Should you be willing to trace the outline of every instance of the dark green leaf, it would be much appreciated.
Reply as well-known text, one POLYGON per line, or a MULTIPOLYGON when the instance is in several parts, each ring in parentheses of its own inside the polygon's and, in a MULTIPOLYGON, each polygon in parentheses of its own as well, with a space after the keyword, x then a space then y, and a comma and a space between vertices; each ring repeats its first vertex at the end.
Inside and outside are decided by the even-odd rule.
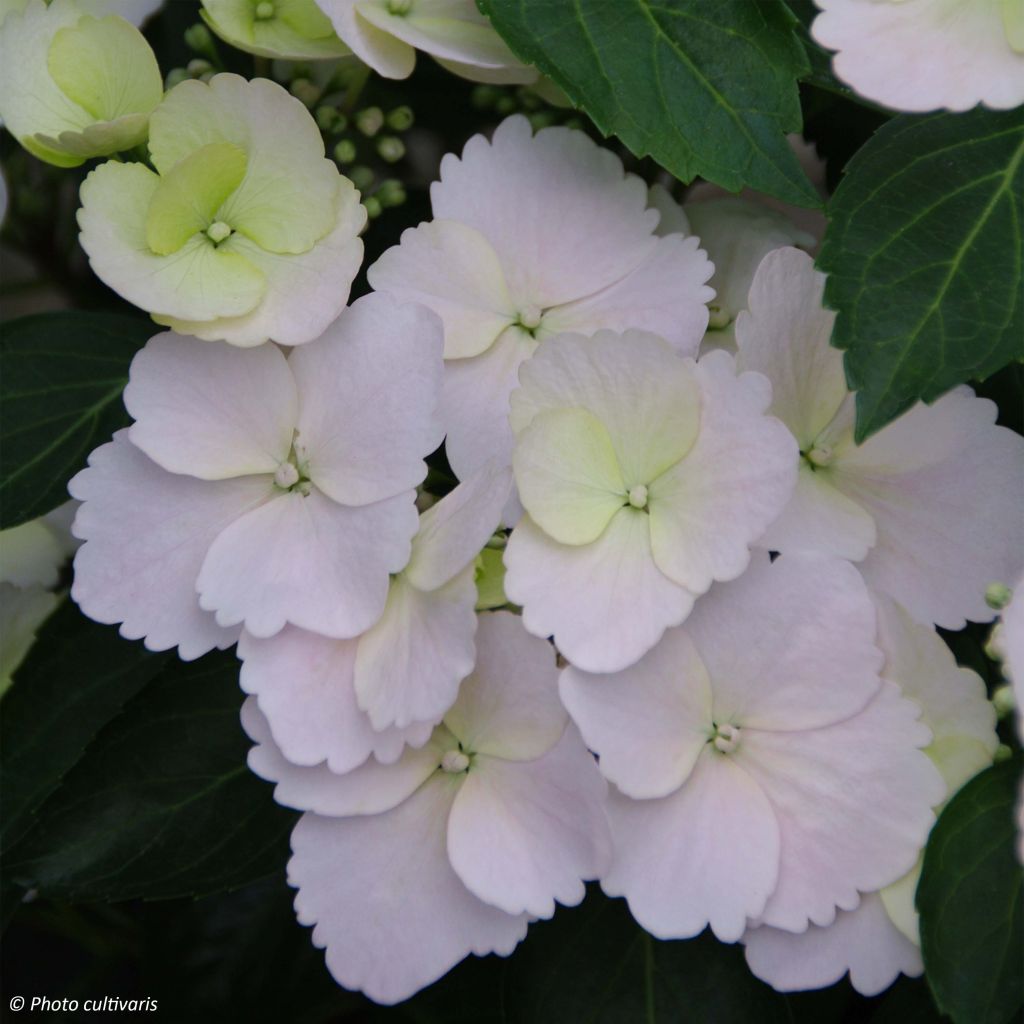
POLYGON ((1022 759, 1018 757, 990 768, 968 783, 947 805, 929 839, 916 899, 920 915, 922 950, 927 977, 939 1008, 958 1024, 1004 1024, 1017 1019, 1024 1002, 1024 901, 1021 896, 1024 873, 1014 854, 1017 838, 1014 817, 1022 759))
POLYGON ((825 301, 839 312, 832 342, 846 352, 846 371, 851 388, 857 390, 857 438, 861 441, 922 399, 930 402, 957 384, 991 374, 1014 359, 1024 359, 1024 109, 1001 112, 980 108, 964 114, 903 115, 888 123, 854 156, 830 206, 831 221, 818 263, 829 275, 825 301))
POLYGON ((22 888, 36 888, 47 897, 71 900, 114 900, 199 895, 237 887, 281 869, 288 856, 287 837, 296 815, 272 803, 271 788, 250 773, 245 763, 249 745, 239 725, 238 666, 232 652, 218 652, 193 663, 169 662, 168 667, 97 736, 92 745, 40 812, 38 825, 10 855, 6 867, 9 878, 22 888))
POLYGON ((66 482, 84 465, 88 453, 129 420, 120 400, 132 356, 157 329, 146 319, 110 314, 74 312, 57 312, 29 316, 4 325, 0 349, 0 510, 4 529, 43 514, 67 500, 66 482))
POLYGON ((574 103, 586 110, 603 133, 617 135, 636 156, 650 155, 684 182, 701 175, 733 192, 747 186, 804 206, 821 205, 785 139, 786 132, 800 131, 801 118, 796 79, 809 71, 805 53, 795 33, 796 20, 779 0, 575 0, 483 0, 483 8, 516 54, 553 78, 574 103))
POLYGON ((168 656, 146 651, 142 645, 121 640, 115 628, 96 624, 85 618, 73 603, 66 601, 46 623, 29 655, 16 673, 13 688, 3 697, 3 713, 0 717, 0 784, 3 794, 3 814, 0 826, 0 849, 7 850, 32 825, 32 815, 77 761, 95 735, 163 666, 168 656))

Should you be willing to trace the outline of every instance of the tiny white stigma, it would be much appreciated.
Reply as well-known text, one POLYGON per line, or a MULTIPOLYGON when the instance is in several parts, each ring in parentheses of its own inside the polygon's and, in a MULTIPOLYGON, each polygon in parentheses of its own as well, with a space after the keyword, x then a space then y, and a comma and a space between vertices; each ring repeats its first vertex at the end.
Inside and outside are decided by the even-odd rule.
POLYGON ((286 462, 279 465, 274 474, 274 482, 277 487, 284 489, 288 489, 295 485, 299 481, 300 477, 297 467, 290 462, 286 462))
POLYGON ((628 500, 630 505, 637 509, 643 509, 647 506, 648 498, 648 488, 641 484, 631 488, 628 494, 628 500))
POLYGON ((255 10, 255 16, 257 20, 267 20, 273 17, 275 13, 275 8, 273 3, 263 0, 263 2, 258 3, 255 10))
POLYGON ((807 455, 808 461, 814 465, 819 467, 823 467, 829 465, 833 458, 833 449, 828 446, 815 444, 807 455))
POLYGON ((523 308, 519 315, 518 322, 523 328, 529 331, 535 330, 540 325, 542 317, 542 312, 540 308, 534 305, 528 305, 523 308))
POLYGON ((713 743, 716 749, 723 753, 730 753, 736 750, 739 744, 740 738, 740 728, 727 723, 725 724, 716 726, 716 731, 713 739, 713 743))
POLYGON ((232 233, 232 228, 226 223, 222 221, 214 221, 206 231, 208 236, 216 245, 228 238, 232 233))
POLYGON ((445 752, 441 761, 441 769, 447 773, 454 774, 459 774, 466 771, 470 764, 470 759, 465 753, 459 750, 452 749, 445 752))
POLYGON ((387 8, 389 13, 396 16, 403 16, 409 13, 413 5, 413 0, 388 0, 387 8))

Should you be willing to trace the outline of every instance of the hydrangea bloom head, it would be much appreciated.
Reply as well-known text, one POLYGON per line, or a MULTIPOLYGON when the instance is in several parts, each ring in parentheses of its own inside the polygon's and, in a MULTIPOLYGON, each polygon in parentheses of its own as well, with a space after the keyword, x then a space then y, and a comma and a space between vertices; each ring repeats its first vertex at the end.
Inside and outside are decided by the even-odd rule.
POLYGON ((829 345, 835 314, 822 307, 823 279, 805 253, 787 247, 766 255, 754 278, 747 309, 737 320, 738 366, 764 374, 773 384, 772 412, 789 427, 801 452, 797 486, 789 506, 758 542, 769 550, 823 552, 855 561, 871 587, 894 598, 920 621, 959 630, 966 620, 989 621, 995 613, 985 602, 985 589, 992 580, 1014 578, 1024 569, 1024 547, 1020 542, 1024 501, 1024 438, 995 423, 996 407, 961 386, 929 406, 920 403, 858 447, 854 442, 854 397, 847 389, 840 352, 829 345))
POLYGON ((604 807, 606 787, 591 757, 558 701, 555 656, 549 644, 525 634, 517 616, 498 611, 480 616, 477 665, 428 743, 387 767, 372 760, 347 775, 332 774, 325 765, 299 768, 284 759, 251 702, 243 710, 243 723, 258 745, 249 756, 251 768, 276 784, 277 801, 306 811, 293 833, 289 880, 297 889, 296 906, 300 922, 314 926, 313 943, 326 949, 328 967, 339 982, 384 1003, 398 1002, 437 978, 470 953, 508 955, 525 934, 530 918, 552 916, 556 902, 572 905, 584 898, 583 880, 596 877, 607 865, 609 842, 604 807))
POLYGON ((298 60, 330 59, 346 56, 351 52, 339 39, 329 19, 314 0, 202 0, 202 18, 212 31, 236 48, 261 56, 298 60))
POLYGON ((761 554, 739 580, 717 587, 700 601, 685 626, 671 631, 636 666, 611 676, 594 676, 569 666, 561 677, 562 698, 614 789, 610 806, 615 858, 601 885, 611 895, 625 895, 637 920, 657 938, 691 937, 709 926, 724 942, 739 939, 750 920, 797 932, 833 921, 837 908, 853 909, 861 893, 891 883, 911 867, 935 818, 931 809, 945 793, 940 774, 920 749, 930 741, 929 730, 917 721, 919 709, 878 676, 882 655, 875 645, 875 610, 862 580, 848 562, 786 555, 772 563, 761 554))
POLYGON ((151 118, 150 149, 155 172, 140 164, 106 163, 89 174, 81 188, 80 240, 97 275, 120 294, 178 332, 249 347, 271 339, 293 346, 316 339, 343 309, 363 255, 358 235, 367 218, 354 187, 325 156, 322 137, 307 109, 280 86, 263 78, 249 82, 235 75, 221 73, 208 82, 186 81, 170 91, 151 118))
POLYGON ((0 114, 6 127, 29 152, 48 163, 73 168, 90 158, 133 148, 146 140, 149 117, 163 96, 162 78, 154 54, 140 32, 125 19, 113 14, 99 17, 84 12, 73 0, 56 0, 48 6, 40 0, 32 0, 21 10, 10 11, 0 23, 0 114))
POLYGON ((508 421, 508 399, 520 367, 545 339, 567 330, 589 335, 600 329, 644 328, 660 334, 685 355, 694 355, 707 324, 707 302, 714 294, 705 284, 713 269, 695 238, 655 236, 660 214, 648 205, 648 190, 640 179, 625 173, 620 160, 579 131, 549 127, 534 135, 527 119, 516 115, 501 123, 490 142, 480 135, 469 140, 460 158, 450 153, 441 162, 441 179, 430 187, 434 220, 404 233, 400 245, 389 250, 368 271, 372 287, 429 306, 444 320, 446 369, 443 411, 447 433, 446 449, 453 471, 462 479, 493 456, 511 453, 512 433, 508 421))
POLYGON ((234 642, 242 625, 255 636, 271 636, 289 623, 333 637, 351 637, 368 629, 384 611, 390 575, 405 567, 417 524, 413 490, 426 473, 423 459, 442 439, 435 412, 441 372, 441 327, 430 311, 369 296, 352 305, 320 340, 285 354, 273 344, 246 350, 168 334, 153 338, 134 360, 124 402, 136 423, 91 454, 89 466, 70 481, 69 491, 84 502, 75 520, 74 534, 85 541, 76 558, 72 595, 91 618, 120 623, 126 638, 144 637, 151 650, 177 646, 185 659, 234 642))
POLYGON ((505 553, 507 595, 523 608, 525 627, 538 636, 552 635, 569 661, 590 671, 616 671, 631 664, 653 646, 666 628, 681 623, 714 580, 732 579, 745 571, 751 545, 786 504, 795 480, 795 446, 781 423, 763 414, 770 399, 765 380, 758 374, 737 376, 731 356, 714 351, 698 362, 678 356, 665 340, 643 331, 599 332, 591 338, 568 334, 547 340, 520 373, 521 386, 512 396, 511 422, 517 434, 513 463, 521 500, 527 513, 514 530, 505 553))
POLYGON ((980 104, 1005 110, 1024 103, 1024 11, 1017 0, 815 0, 821 11, 811 29, 816 42, 836 52, 833 63, 836 76, 866 98, 898 110, 921 112, 944 108, 962 112, 980 104))
MULTIPOLYGON (((747 960, 755 974, 782 992, 829 986, 848 972, 853 987, 866 996, 877 995, 902 974, 915 977, 923 972, 914 899, 922 864, 921 856, 908 873, 880 891, 863 893, 856 908, 839 910, 833 923, 823 926, 813 924, 803 933, 766 926, 749 929, 744 938, 747 960)), ((945 783, 944 802, 991 762, 998 743, 994 712, 982 680, 972 671, 958 667, 949 649, 933 629, 916 623, 902 608, 887 598, 876 599, 879 616, 879 643, 886 657, 882 675, 919 706, 922 721, 933 734, 925 752, 937 766, 945 783)))
POLYGON ((330 771, 344 774, 373 756, 386 764, 400 757, 404 745, 421 746, 456 699, 460 682, 473 671, 476 633, 474 558, 498 524, 511 484, 508 472, 483 471, 461 485, 422 515, 407 567, 392 577, 383 615, 368 631, 353 639, 332 639, 290 626, 273 637, 261 640, 243 632, 239 647, 242 689, 256 696, 277 745, 292 764, 315 765, 325 760, 330 771))
POLYGON ((429 54, 448 70, 476 81, 511 84, 529 84, 538 79, 536 70, 519 62, 472 0, 317 0, 318 5, 331 20, 338 35, 358 57, 384 78, 407 78, 414 69, 417 49, 429 54))

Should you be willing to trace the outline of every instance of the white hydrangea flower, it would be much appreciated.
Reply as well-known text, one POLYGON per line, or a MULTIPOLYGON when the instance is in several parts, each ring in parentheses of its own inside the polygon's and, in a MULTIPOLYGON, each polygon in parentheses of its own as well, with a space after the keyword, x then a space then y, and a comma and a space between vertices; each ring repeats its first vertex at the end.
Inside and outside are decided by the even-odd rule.
POLYGON ((414 489, 426 473, 424 458, 443 437, 435 410, 440 385, 442 337, 440 322, 427 310, 369 295, 348 308, 320 340, 285 353, 272 344, 247 350, 164 333, 154 338, 134 358, 123 400, 136 423, 91 454, 88 467, 70 481, 69 491, 82 501, 73 530, 85 543, 76 556, 72 595, 88 616, 105 623, 120 622, 122 635, 158 650, 176 646, 185 660, 234 643, 241 625, 256 637, 272 636, 289 623, 333 637, 352 637, 368 629, 384 612, 390 575, 406 566, 417 525, 414 489))
MULTIPOLYGON (((80 11, 98 18, 113 14, 120 16, 136 27, 140 27, 155 13, 162 7, 163 0, 73 0, 80 11)), ((0 0, 0 24, 11 11, 24 12, 32 0, 0 0)), ((44 0, 49 6, 54 0, 44 0)))
POLYGON ((0 696, 10 687, 13 675, 33 644, 37 630, 58 605, 59 597, 54 591, 58 584, 60 570, 76 548, 68 530, 68 512, 74 510, 71 502, 44 516, 0 531, 0 696))
POLYGON ((150 114, 163 97, 163 84, 156 58, 140 31, 123 18, 112 14, 97 17, 73 0, 56 0, 48 6, 41 0, 32 0, 0 14, 0 119, 21 145, 39 159, 63 167, 76 167, 89 158, 129 150, 145 141, 150 114))
POLYGON ((1024 438, 995 424, 996 406, 961 386, 929 406, 920 403, 858 447, 853 443, 854 396, 847 391, 841 353, 829 345, 835 314, 822 306, 824 279, 807 255, 792 248, 769 253, 759 268, 750 293, 749 308, 737 319, 738 367, 762 373, 773 383, 772 412, 792 430, 801 452, 797 485, 791 503, 758 543, 779 552, 816 551, 854 560, 872 588, 895 599, 921 622, 960 629, 966 620, 989 621, 995 615, 985 602, 985 589, 992 580, 1014 578, 1024 570, 1024 438))
MULTIPOLYGON (((917 915, 913 902, 922 864, 922 856, 907 874, 879 892, 864 893, 856 909, 838 911, 834 923, 823 927, 813 924, 799 934, 763 925, 749 930, 744 938, 747 960, 754 974, 782 992, 830 986, 848 972, 855 990, 873 997, 893 983, 900 973, 913 977, 923 973, 917 915)), ((981 678, 973 671, 957 666, 953 655, 934 629, 916 623, 909 614, 889 599, 879 598, 879 642, 886 658, 882 674, 920 707, 922 721, 933 735, 925 751, 944 777, 945 791, 943 803, 990 763, 998 744, 994 711, 981 678)))
POLYGON ((397 79, 407 78, 414 69, 417 49, 428 54, 449 71, 472 80, 502 84, 530 84, 538 80, 538 72, 517 59, 472 0, 317 0, 318 5, 331 20, 338 35, 362 61, 383 77, 397 79))
POLYGON ((862 891, 874 891, 902 876, 914 863, 945 791, 941 776, 921 748, 931 740, 928 728, 917 721, 919 709, 879 676, 882 655, 875 645, 875 610, 862 579, 848 562, 811 556, 784 556, 773 563, 761 553, 740 580, 715 588, 700 601, 684 627, 672 631, 636 665, 616 675, 593 676, 571 666, 563 671, 560 684, 563 701, 614 787, 609 803, 615 856, 601 883, 607 894, 625 896, 636 919, 657 938, 691 937, 709 925, 722 941, 737 941, 751 920, 793 931, 833 922, 837 910, 856 907, 862 891))
POLYGON ((655 236, 659 212, 648 207, 647 188, 639 178, 625 173, 620 160, 581 132, 559 127, 540 130, 535 136, 526 118, 514 115, 499 126, 491 142, 477 135, 468 142, 460 158, 448 153, 441 162, 441 179, 430 187, 434 220, 403 233, 401 243, 384 254, 367 272, 372 287, 429 306, 444 320, 446 367, 443 406, 449 463, 461 480, 494 456, 511 453, 513 435, 508 422, 508 398, 517 383, 519 370, 543 339, 568 330, 589 335, 600 329, 647 329, 669 340, 683 355, 695 355, 708 320, 706 303, 714 294, 705 284, 713 269, 695 238, 655 236))
POLYGON ((326 766, 296 767, 282 757, 252 700, 243 707, 243 725, 259 745, 250 753, 249 766, 260 776, 276 783, 276 800, 307 811, 294 830, 288 872, 300 923, 314 925, 313 942, 326 950, 327 967, 338 982, 388 1005, 404 999, 438 978, 470 953, 508 955, 524 936, 530 919, 551 917, 556 902, 574 906, 584 897, 583 880, 597 877, 607 865, 610 846, 604 806, 608 788, 558 700, 555 655, 550 645, 525 633, 517 617, 506 611, 480 616, 477 666, 427 745, 387 767, 372 761, 346 775, 332 774, 326 766))
POLYGON ((219 74, 206 83, 190 79, 171 90, 151 117, 149 146, 155 173, 141 164, 106 163, 91 172, 81 187, 80 241, 97 276, 126 299, 152 314, 156 321, 181 333, 242 346, 260 345, 269 339, 291 346, 315 340, 342 311, 364 252, 359 235, 367 216, 352 185, 325 156, 323 140, 310 112, 282 87, 264 78, 248 81, 234 74, 219 74))
POLYGON ((422 746, 456 699, 460 682, 470 674, 475 663, 476 595, 474 559, 497 526, 511 487, 510 472, 484 469, 422 514, 408 566, 392 578, 384 614, 369 630, 357 638, 336 640, 290 626, 271 638, 259 639, 243 632, 239 645, 242 690, 256 696, 278 748, 293 765, 314 765, 324 761, 330 771, 340 774, 352 770, 372 756, 386 764, 398 759, 405 745, 422 746))
POLYGON ((832 62, 836 76, 864 97, 899 111, 921 112, 944 108, 963 112, 981 103, 996 109, 1009 109, 1024 103, 1024 10, 1018 0, 815 0, 821 11, 812 25, 812 35, 819 44, 836 52, 832 62))
POLYGON ((600 331, 591 338, 570 334, 548 339, 520 372, 521 387, 511 395, 511 421, 517 435, 513 462, 520 498, 527 512, 513 531, 505 552, 505 590, 510 600, 523 607, 524 626, 537 636, 554 635, 558 647, 573 664, 592 672, 619 671, 637 660, 656 643, 666 628, 681 623, 713 581, 736 578, 747 568, 750 546, 788 502, 795 481, 796 448, 784 425, 764 413, 771 399, 766 380, 758 374, 737 375, 731 355, 713 351, 699 362, 679 356, 665 340, 643 331, 600 331))
POLYGON ((256 55, 294 60, 331 60, 349 55, 351 51, 338 37, 330 20, 314 0, 202 0, 201 16, 208 27, 218 36, 236 48, 256 55))

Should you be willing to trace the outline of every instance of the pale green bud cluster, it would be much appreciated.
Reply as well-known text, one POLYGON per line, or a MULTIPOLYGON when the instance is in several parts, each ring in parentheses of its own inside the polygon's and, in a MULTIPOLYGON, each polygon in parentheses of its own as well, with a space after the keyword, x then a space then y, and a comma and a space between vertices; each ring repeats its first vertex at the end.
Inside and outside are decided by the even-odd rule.
POLYGON ((149 115, 162 99, 163 85, 156 58, 140 31, 120 16, 94 17, 81 11, 73 0, 56 0, 48 6, 41 0, 31 0, 22 11, 11 11, 0 24, 0 117, 19 143, 36 157, 57 166, 74 167, 90 158, 129 150, 146 141, 149 115))

